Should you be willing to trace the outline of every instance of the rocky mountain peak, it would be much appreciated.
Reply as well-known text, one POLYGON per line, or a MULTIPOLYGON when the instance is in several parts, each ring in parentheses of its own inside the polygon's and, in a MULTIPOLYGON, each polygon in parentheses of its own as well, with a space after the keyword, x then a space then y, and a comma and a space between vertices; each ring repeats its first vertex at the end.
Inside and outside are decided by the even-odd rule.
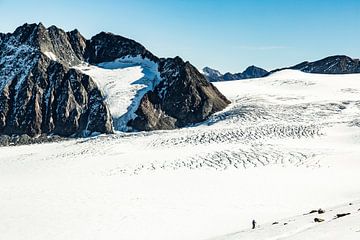
POLYGON ((153 91, 146 93, 142 100, 136 113, 137 117, 129 122, 129 126, 139 130, 143 130, 147 131, 151 130, 180 128, 192 123, 197 123, 206 119, 212 114, 225 108, 230 102, 210 83, 206 79, 195 67, 188 62, 184 62, 180 57, 160 59, 159 71, 163 80, 157 85, 153 91))
POLYGON ((140 56, 143 58, 147 58, 152 61, 157 62, 158 58, 151 53, 143 46, 139 43, 133 40, 117 35, 110 33, 105 32, 101 32, 93 37, 87 43, 87 47, 85 55, 86 60, 90 63, 97 63, 114 61, 116 59, 124 57, 133 57, 140 56))
POLYGON ((263 77, 264 76, 268 74, 268 71, 265 70, 261 68, 257 67, 253 65, 251 66, 250 66, 243 72, 242 73, 244 79, 255 78, 263 77))
POLYGON ((39 24, 32 23, 34 24, 29 24, 25 23, 25 24, 17 28, 11 36, 12 37, 19 43, 21 44, 25 44, 29 46, 35 47, 39 47, 39 40, 41 37, 41 33, 45 31, 46 31, 46 29, 43 24, 39 23, 39 24))
POLYGON ((291 67, 273 70, 272 72, 274 72, 285 69, 292 69, 299 70, 305 72, 311 73, 328 74, 341 74, 360 73, 360 64, 359 59, 354 59, 350 57, 343 55, 336 55, 334 56, 330 56, 320 60, 312 62, 306 61, 291 67))
POLYGON ((101 92, 91 78, 69 67, 74 64, 81 62, 81 55, 76 55, 73 46, 81 45, 74 44, 66 32, 54 26, 47 29, 41 24, 26 24, 16 29, 14 33, 5 35, 0 44, 0 134, 26 134, 30 136, 53 133, 63 136, 77 135, 85 133, 98 132, 108 133, 112 132, 112 119, 101 92))
POLYGON ((209 67, 204 67, 202 70, 203 73, 206 78, 211 82, 217 81, 217 80, 222 78, 223 74, 221 74, 221 72, 217 70, 213 69, 209 67))
POLYGON ((247 79, 254 78, 258 78, 266 76, 268 73, 267 71, 261 68, 260 68, 253 65, 246 68, 246 70, 240 73, 232 73, 228 72, 224 74, 221 73, 217 70, 207 67, 203 68, 203 73, 207 80, 211 82, 223 81, 236 80, 247 79))
POLYGON ((18 45, 33 47, 36 51, 41 53, 52 60, 61 62, 63 64, 69 66, 73 66, 78 64, 82 62, 85 49, 86 45, 86 41, 84 37, 77 31, 66 32, 63 30, 53 25, 47 28, 41 23, 37 24, 28 24, 26 23, 15 30, 13 34, 9 35, 12 39, 9 39, 13 45, 16 41, 18 45))
POLYGON ((25 24, 10 34, 0 34, 0 134, 26 134, 33 136, 53 133, 64 136, 68 136, 94 132, 109 133, 113 132, 112 117, 101 89, 89 76, 72 68, 73 66, 86 62, 93 64, 108 62, 123 58, 130 59, 146 59, 154 63, 159 79, 153 83, 152 89, 143 96, 136 112, 136 117, 127 124, 134 129, 140 130, 173 129, 206 120, 210 115, 225 108, 230 102, 193 66, 179 57, 165 59, 156 57, 141 44, 133 40, 110 33, 102 32, 87 40, 76 30, 66 32, 54 25, 48 28, 40 24, 25 24))

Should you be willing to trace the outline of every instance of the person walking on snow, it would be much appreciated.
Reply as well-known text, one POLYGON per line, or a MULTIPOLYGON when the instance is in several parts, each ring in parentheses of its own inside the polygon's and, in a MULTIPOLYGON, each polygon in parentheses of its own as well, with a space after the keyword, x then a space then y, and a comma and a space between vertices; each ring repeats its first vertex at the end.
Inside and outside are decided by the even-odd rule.
POLYGON ((256 221, 254 219, 252 222, 252 229, 255 229, 256 225, 256 221))

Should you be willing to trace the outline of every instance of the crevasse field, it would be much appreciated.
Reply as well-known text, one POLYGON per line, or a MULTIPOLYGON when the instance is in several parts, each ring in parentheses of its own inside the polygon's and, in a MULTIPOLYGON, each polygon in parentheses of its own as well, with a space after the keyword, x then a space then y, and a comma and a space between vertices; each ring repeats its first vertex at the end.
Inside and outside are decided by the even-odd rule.
MULTIPOLYGON (((215 83, 216 87, 233 103, 225 110, 214 115, 204 123, 178 130, 130 133, 118 132, 113 135, 71 140, 63 142, 0 148, 0 239, 26 240, 103 239, 142 240, 147 239, 170 240, 301 239, 323 240, 340 239, 351 240, 360 239, 360 101, 360 74, 340 75, 326 75, 308 74, 292 70, 284 70, 261 79, 232 81, 215 83), (305 214, 318 207, 326 210, 324 214, 305 214), (251 230, 251 222, 254 218, 258 224, 256 230, 251 230), (333 217, 340 213, 352 213, 339 219, 333 217), (316 216, 325 220, 320 223, 313 223, 316 216)), ((134 113, 136 103, 157 76, 152 73, 153 65, 136 66, 107 64, 101 68, 93 66, 78 66, 81 70, 92 76, 104 90, 119 130, 134 113)))

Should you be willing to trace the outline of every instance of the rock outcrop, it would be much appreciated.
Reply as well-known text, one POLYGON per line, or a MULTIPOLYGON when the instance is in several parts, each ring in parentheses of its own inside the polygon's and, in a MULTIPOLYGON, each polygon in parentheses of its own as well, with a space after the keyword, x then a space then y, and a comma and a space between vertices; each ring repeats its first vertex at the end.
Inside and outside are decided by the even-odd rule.
POLYGON ((340 56, 331 56, 318 61, 312 62, 304 62, 299 64, 289 68, 291 69, 295 69, 310 73, 334 74, 343 74, 356 73, 360 73, 360 63, 359 59, 353 59, 347 56, 342 56, 338 55, 340 56))
POLYGON ((183 127, 189 124, 201 122, 206 119, 212 114, 225 108, 230 102, 210 83, 203 76, 197 69, 188 62, 184 62, 181 58, 177 57, 173 59, 160 59, 159 71, 163 80, 156 86, 154 90, 145 94, 136 113, 137 117, 129 122, 129 126, 139 130, 146 130, 144 131, 163 129, 171 129, 183 127))
POLYGON ((113 61, 113 60, 126 57, 139 57, 146 58, 150 60, 156 62, 160 60, 156 57, 143 46, 139 43, 135 41, 121 36, 115 35, 111 33, 101 32, 93 37, 87 41, 87 45, 85 54, 85 58, 88 63, 94 64, 113 61))
POLYGON ((214 82, 223 81, 223 74, 219 71, 215 69, 213 69, 209 67, 204 67, 202 70, 202 72, 205 78, 210 82, 214 82))
POLYGON ((195 67, 179 58, 162 59, 155 56, 143 46, 135 41, 109 33, 102 32, 87 41, 77 30, 66 32, 54 26, 46 28, 41 24, 25 24, 10 34, 0 34, 0 134, 37 136, 45 134, 56 134, 62 136, 75 136, 93 132, 108 133, 113 132, 112 117, 101 90, 89 76, 72 68, 81 63, 95 64, 112 61, 122 58, 142 58, 155 63, 158 67, 158 73, 161 79, 154 84, 153 89, 144 95, 136 112, 136 117, 127 124, 136 130, 174 129, 205 120, 212 114, 225 108, 230 103, 222 94, 197 71, 195 67))
POLYGON ((137 110, 134 112, 137 116, 129 121, 127 125, 136 130, 146 131, 178 128, 203 121, 212 114, 225 108, 230 102, 210 83, 203 76, 197 69, 188 62, 184 62, 180 57, 170 58, 165 59, 156 57, 143 46, 135 41, 109 33, 102 32, 89 40, 87 46, 85 58, 88 62, 93 63, 109 62, 121 58, 138 57, 145 58, 157 64, 161 81, 155 85, 154 89, 146 93, 141 100, 137 110))
POLYGON ((207 80, 211 82, 225 81, 236 80, 247 79, 264 77, 264 76, 268 75, 268 71, 265 70, 261 68, 254 66, 249 66, 246 70, 240 73, 232 73, 228 72, 224 74, 221 74, 218 70, 212 69, 208 67, 203 68, 203 73, 207 80))
POLYGON ((334 56, 330 56, 323 59, 317 61, 311 62, 306 61, 291 67, 277 69, 270 72, 274 72, 286 69, 291 69, 298 70, 309 73, 328 74, 343 74, 360 73, 360 63, 359 59, 354 59, 347 56, 341 55, 334 56))
POLYGON ((80 63, 82 57, 79 51, 85 45, 81 35, 77 35, 77 40, 75 44, 76 33, 71 40, 71 33, 67 33, 55 27, 46 28, 41 24, 25 24, 3 38, 0 47, 0 134, 15 135, 26 134, 30 136, 37 136, 41 134, 57 134, 63 136, 79 135, 94 132, 109 133, 113 132, 111 115, 105 103, 101 92, 91 78, 69 67, 74 64, 80 63))

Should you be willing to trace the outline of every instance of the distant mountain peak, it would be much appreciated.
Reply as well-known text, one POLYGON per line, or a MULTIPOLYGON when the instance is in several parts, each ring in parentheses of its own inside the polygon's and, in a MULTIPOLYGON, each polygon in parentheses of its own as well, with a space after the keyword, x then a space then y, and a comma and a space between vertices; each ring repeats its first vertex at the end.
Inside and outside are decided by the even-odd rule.
POLYGON ((261 68, 252 65, 248 67, 243 72, 239 73, 232 73, 228 72, 224 74, 217 70, 213 69, 209 67, 203 67, 202 71, 207 80, 211 82, 223 81, 236 80, 247 79, 263 77, 267 75, 268 73, 267 71, 261 68))
POLYGON ((298 64, 291 67, 274 70, 271 72, 273 72, 285 69, 293 69, 298 70, 309 73, 330 74, 341 74, 360 73, 360 64, 359 59, 354 59, 348 56, 344 55, 336 55, 332 56, 329 56, 319 60, 311 62, 307 61, 298 64))

